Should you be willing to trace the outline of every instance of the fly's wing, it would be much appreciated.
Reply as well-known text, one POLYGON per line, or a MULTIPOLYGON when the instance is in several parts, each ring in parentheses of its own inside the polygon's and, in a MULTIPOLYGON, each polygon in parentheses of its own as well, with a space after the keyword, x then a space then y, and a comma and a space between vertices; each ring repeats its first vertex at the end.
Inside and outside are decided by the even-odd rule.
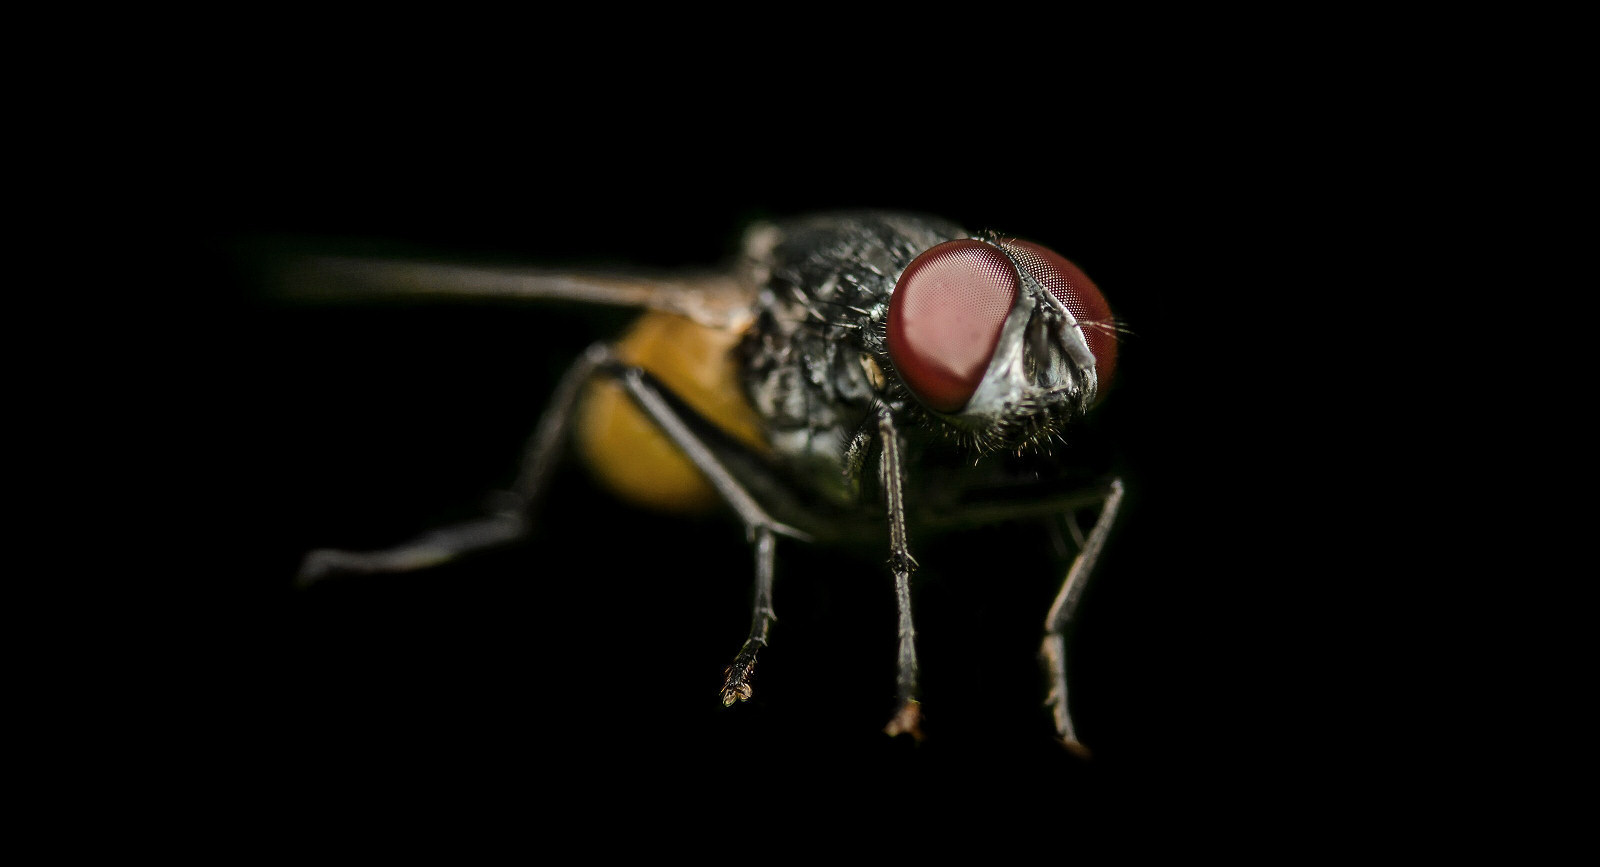
POLYGON ((456 264, 416 260, 317 255, 284 257, 271 266, 268 282, 274 295, 287 300, 326 303, 364 302, 411 299, 488 299, 574 302, 676 313, 713 328, 741 329, 752 319, 753 276, 737 272, 664 275, 561 271, 526 267, 456 264))

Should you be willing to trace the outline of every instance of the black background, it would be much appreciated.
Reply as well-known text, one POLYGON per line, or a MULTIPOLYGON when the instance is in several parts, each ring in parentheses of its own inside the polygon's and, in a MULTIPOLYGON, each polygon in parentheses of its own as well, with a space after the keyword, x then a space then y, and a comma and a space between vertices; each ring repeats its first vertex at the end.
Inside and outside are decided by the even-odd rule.
POLYGON ((1297 491, 1313 476, 1299 421, 1284 407, 1291 377, 1261 344, 1295 275, 1274 242, 1285 233, 1274 203, 1306 168, 1265 161, 1260 138, 1234 133, 1203 87, 1104 115, 1077 112, 1071 85, 1000 98, 977 87, 898 102, 889 89, 840 91, 838 82, 788 81, 780 92, 731 90, 721 71, 607 88, 535 71, 477 96, 419 75, 253 84, 207 130, 212 167, 185 192, 198 257, 191 306, 206 322, 192 333, 210 360, 193 380, 194 409, 214 423, 190 497, 213 529, 195 618, 219 650, 196 665, 195 697, 225 709, 217 760, 228 769, 290 785, 327 810, 381 792, 425 803, 462 797, 509 804, 552 793, 575 805, 688 798, 743 828, 739 799, 823 792, 813 807, 871 802, 1139 812, 1199 803, 1247 805, 1326 756, 1317 711, 1291 697, 1318 677, 1286 637, 1308 623, 1303 586, 1320 548, 1290 538, 1309 519, 1297 491), (1096 426, 1114 442, 1129 486, 1126 508, 1085 599, 1071 647, 1074 719, 1096 758, 1085 764, 1052 742, 1036 655, 1040 626, 1061 571, 1044 535, 1025 527, 913 541, 928 741, 918 745, 879 733, 893 710, 894 593, 884 563, 780 542, 774 642, 763 654, 751 702, 725 710, 716 697, 722 669, 748 630, 752 559, 734 522, 657 516, 618 506, 570 462, 557 479, 539 530, 529 543, 414 576, 344 580, 298 592, 290 584, 299 559, 311 547, 379 547, 474 510, 485 492, 507 483, 557 375, 581 348, 626 320, 584 309, 474 305, 302 308, 263 296, 236 251, 267 239, 335 248, 580 266, 711 267, 732 254, 749 220, 856 206, 916 210, 1035 239, 1074 260, 1094 278, 1131 331, 1096 426))

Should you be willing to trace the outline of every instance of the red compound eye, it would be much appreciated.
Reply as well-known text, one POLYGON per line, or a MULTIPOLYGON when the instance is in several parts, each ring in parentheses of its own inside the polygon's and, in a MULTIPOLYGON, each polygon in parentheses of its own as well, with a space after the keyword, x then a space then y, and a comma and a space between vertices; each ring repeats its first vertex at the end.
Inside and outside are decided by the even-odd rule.
POLYGON ((1103 393, 1111 380, 1116 364, 1117 344, 1110 327, 1112 315, 1105 298, 1092 281, 1074 264, 1047 248, 1028 241, 1007 238, 1000 242, 1013 253, 1021 267, 1038 280, 1073 316, 1079 323, 1089 349, 1095 359, 1099 391, 1103 393))
POLYGON ((976 239, 965 239, 942 243, 922 253, 906 268, 896 285, 890 305, 887 334, 889 354, 903 382, 925 405, 939 412, 955 412, 965 406, 975 392, 989 364, 1002 328, 1021 284, 1015 267, 1002 250, 976 239))

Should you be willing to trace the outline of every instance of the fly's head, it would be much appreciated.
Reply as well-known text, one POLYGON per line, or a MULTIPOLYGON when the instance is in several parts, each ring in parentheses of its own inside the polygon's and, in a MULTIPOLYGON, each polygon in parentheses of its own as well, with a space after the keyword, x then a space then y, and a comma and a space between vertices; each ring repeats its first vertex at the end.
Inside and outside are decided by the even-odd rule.
POLYGON ((1074 264, 1036 243, 992 234, 940 243, 917 256, 900 275, 890 300, 886 332, 886 352, 900 383, 920 407, 958 439, 984 452, 1042 446, 1090 409, 1110 383, 1116 361, 1115 328, 1109 306, 1095 284, 1074 264))

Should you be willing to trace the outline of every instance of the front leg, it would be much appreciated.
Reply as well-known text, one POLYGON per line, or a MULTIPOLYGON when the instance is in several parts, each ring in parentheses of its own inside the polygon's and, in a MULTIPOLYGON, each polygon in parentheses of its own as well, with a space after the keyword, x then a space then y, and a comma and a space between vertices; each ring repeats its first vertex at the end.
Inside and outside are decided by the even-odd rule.
POLYGON ((1076 753, 1086 756, 1088 752, 1078 740, 1069 715, 1066 673, 1065 634, 1091 571, 1109 533, 1122 499, 1124 489, 1120 479, 1113 479, 1108 486, 1094 525, 1070 567, 1047 617, 1041 655, 1045 662, 1050 689, 1046 702, 1052 709, 1056 729, 1064 745, 1076 753))
POLYGON ((900 440, 889 407, 880 407, 878 419, 879 436, 882 446, 880 466, 889 520, 891 549, 890 564, 894 576, 899 620, 899 634, 897 668, 897 696, 899 708, 884 730, 891 736, 907 734, 918 740, 922 739, 920 703, 918 699, 918 664, 915 646, 915 630, 911 613, 910 574, 916 563, 909 551, 903 493, 904 476, 900 440))

